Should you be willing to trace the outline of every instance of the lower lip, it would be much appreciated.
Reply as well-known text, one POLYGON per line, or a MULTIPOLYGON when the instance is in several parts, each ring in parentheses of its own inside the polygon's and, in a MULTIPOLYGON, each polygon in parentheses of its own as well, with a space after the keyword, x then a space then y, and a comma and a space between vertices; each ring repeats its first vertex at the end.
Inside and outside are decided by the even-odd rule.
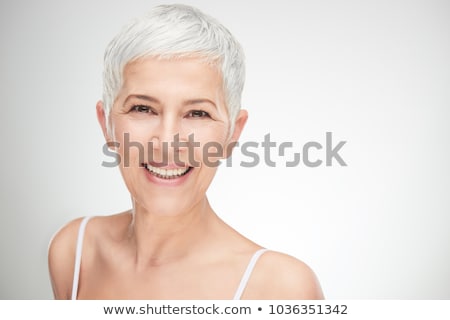
POLYGON ((151 173, 144 166, 143 170, 145 170, 145 173, 148 180, 158 185, 165 186, 178 186, 184 183, 187 179, 194 169, 195 168, 192 168, 185 174, 179 177, 168 179, 161 178, 156 176, 151 173))

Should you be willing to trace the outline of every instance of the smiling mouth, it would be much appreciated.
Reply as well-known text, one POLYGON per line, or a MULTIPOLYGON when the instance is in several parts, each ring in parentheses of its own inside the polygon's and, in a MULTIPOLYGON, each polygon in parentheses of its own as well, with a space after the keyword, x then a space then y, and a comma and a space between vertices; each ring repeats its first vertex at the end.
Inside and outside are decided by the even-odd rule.
POLYGON ((150 164, 145 163, 141 165, 153 175, 159 178, 166 179, 175 179, 181 177, 185 175, 190 171, 191 171, 192 167, 180 168, 167 169, 155 167, 150 165, 150 164))

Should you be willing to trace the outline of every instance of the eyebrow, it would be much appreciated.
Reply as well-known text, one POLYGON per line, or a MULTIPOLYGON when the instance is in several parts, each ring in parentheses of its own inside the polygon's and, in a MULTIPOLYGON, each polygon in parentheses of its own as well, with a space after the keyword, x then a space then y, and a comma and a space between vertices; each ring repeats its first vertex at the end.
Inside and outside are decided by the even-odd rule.
POLYGON ((211 100, 206 98, 202 98, 200 99, 193 99, 187 100, 182 103, 185 105, 193 105, 197 104, 206 103, 210 104, 215 108, 217 109, 217 107, 215 103, 211 100))
POLYGON ((151 96, 136 94, 131 94, 125 99, 124 104, 125 104, 132 98, 134 98, 147 101, 149 102, 156 103, 160 104, 160 101, 157 99, 151 96))
MULTIPOLYGON (((156 98, 151 96, 138 94, 131 94, 125 99, 124 104, 126 104, 130 99, 134 98, 147 101, 153 103, 161 104, 161 102, 156 98)), ((206 103, 211 104, 214 108, 218 109, 215 103, 211 100, 206 98, 199 98, 197 99, 190 99, 183 101, 183 105, 193 105, 197 104, 206 103)))

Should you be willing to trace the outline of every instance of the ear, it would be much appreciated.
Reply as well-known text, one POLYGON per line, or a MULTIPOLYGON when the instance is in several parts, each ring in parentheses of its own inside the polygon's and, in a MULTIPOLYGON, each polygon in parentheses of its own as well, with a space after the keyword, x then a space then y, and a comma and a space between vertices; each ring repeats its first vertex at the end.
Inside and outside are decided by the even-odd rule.
POLYGON ((98 101, 96 105, 96 110, 97 118, 101 127, 102 131, 106 141, 110 143, 111 139, 109 135, 107 127, 107 123, 108 119, 106 117, 105 112, 103 107, 103 103, 102 101, 98 101))
POLYGON ((238 141, 241 134, 244 128, 248 118, 248 112, 245 110, 240 110, 237 116, 235 121, 234 130, 230 138, 229 138, 227 147, 225 151, 226 152, 225 157, 226 158, 230 157, 233 149, 235 145, 238 141))

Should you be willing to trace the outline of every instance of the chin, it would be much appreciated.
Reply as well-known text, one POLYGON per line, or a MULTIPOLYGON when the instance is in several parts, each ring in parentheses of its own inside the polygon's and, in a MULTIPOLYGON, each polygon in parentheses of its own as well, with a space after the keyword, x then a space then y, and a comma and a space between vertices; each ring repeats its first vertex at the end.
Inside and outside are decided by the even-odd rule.
POLYGON ((181 215, 195 209, 196 207, 200 209, 201 204, 206 198, 206 191, 212 180, 215 174, 216 170, 206 170, 202 167, 181 167, 166 169, 143 163, 137 168, 133 168, 133 173, 125 176, 128 188, 131 194, 136 212, 141 211, 147 212, 159 216, 174 216, 181 215))
POLYGON ((148 195, 144 196, 145 198, 141 195, 141 201, 136 200, 134 205, 140 207, 144 211, 156 216, 167 217, 173 217, 181 215, 190 211, 200 203, 205 196, 199 195, 194 198, 192 193, 181 196, 173 194, 167 192, 162 194, 161 193, 157 194, 148 195))

